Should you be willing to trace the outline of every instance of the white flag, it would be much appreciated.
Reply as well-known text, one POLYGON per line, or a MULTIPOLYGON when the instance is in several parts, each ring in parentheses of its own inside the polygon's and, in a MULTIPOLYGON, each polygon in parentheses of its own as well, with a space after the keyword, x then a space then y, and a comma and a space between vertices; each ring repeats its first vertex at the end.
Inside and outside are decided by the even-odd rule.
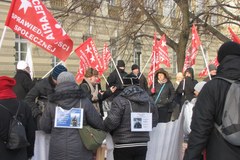
POLYGON ((34 75, 33 65, 32 58, 32 52, 31 54, 32 49, 32 45, 29 43, 28 42, 27 48, 27 52, 25 60, 29 67, 29 71, 31 71, 29 73, 32 79, 33 79, 34 75))

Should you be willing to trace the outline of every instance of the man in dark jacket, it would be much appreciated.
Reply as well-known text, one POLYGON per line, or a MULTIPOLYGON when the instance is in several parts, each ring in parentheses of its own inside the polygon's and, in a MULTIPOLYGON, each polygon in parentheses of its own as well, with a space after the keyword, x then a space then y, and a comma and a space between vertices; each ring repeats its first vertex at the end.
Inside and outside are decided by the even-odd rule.
POLYGON ((198 81, 194 79, 194 72, 193 68, 190 67, 189 69, 188 67, 184 73, 184 78, 180 83, 176 91, 177 96, 177 100, 178 102, 180 98, 180 111, 182 107, 182 106, 186 100, 190 101, 195 97, 194 93, 194 89, 195 85, 199 82, 198 81))
POLYGON ((137 64, 133 64, 131 68, 132 72, 130 74, 133 76, 135 76, 139 78, 139 86, 146 91, 148 91, 148 85, 146 77, 142 74, 141 74, 140 70, 139 66, 137 64), (141 77, 139 76, 141 75, 141 77))
POLYGON ((135 84, 139 83, 137 78, 132 78, 128 77, 123 79, 126 87, 118 96, 114 98, 111 108, 104 122, 105 127, 107 131, 112 133, 114 145, 114 160, 145 160, 146 156, 147 148, 147 143, 150 139, 149 134, 149 130, 145 129, 143 126, 150 126, 155 127, 158 122, 158 113, 157 108, 154 104, 153 100, 149 97, 148 93, 135 84), (134 128, 134 123, 135 125, 136 120, 141 122, 142 128, 134 128), (148 119, 144 119, 144 117, 151 117, 148 119), (136 116, 137 113, 143 116, 136 116), (152 117, 149 115, 147 114, 152 114, 152 117))
POLYGON ((38 122, 38 121, 46 105, 48 95, 52 94, 56 85, 58 75, 62 72, 67 70, 64 66, 60 64, 61 65, 57 65, 53 70, 50 76, 48 77, 43 79, 37 83, 36 84, 28 93, 25 98, 26 103, 31 107, 33 116, 36 121, 37 124, 38 122), (37 100, 37 104, 36 102, 37 100))
POLYGON ((16 94, 18 99, 21 100, 23 100, 27 94, 34 85, 34 84, 30 76, 30 72, 28 64, 24 61, 19 61, 17 64, 17 70, 15 75, 14 78, 16 80, 16 84, 13 89, 16 94))
POLYGON ((125 64, 123 60, 118 60, 117 64, 117 68, 111 73, 110 74, 108 78, 107 79, 107 80, 109 84, 109 85, 105 88, 110 89, 110 87, 114 86, 116 87, 116 91, 114 93, 110 98, 109 96, 109 101, 113 101, 111 100, 118 95, 123 89, 123 85, 121 80, 124 77, 128 74, 125 71, 125 64), (119 78, 118 72, 117 74, 117 69, 120 75, 120 76, 119 78), (120 77, 122 78, 120 80, 120 77))
MULTIPOLYGON (((222 121, 222 117, 226 96, 230 86, 230 83, 220 79, 214 79, 205 84, 199 95, 193 111, 190 137, 189 135, 188 147, 185 153, 184 160, 201 160, 201 154, 205 148, 207 160, 240 160, 240 146, 235 146, 227 142, 218 131, 213 124, 221 125, 222 121)), ((233 80, 238 80, 240 77, 240 66, 239 68, 240 60, 240 45, 234 42, 226 42, 219 48, 218 55, 218 60, 220 64, 217 70, 217 76, 222 77, 233 80)))
MULTIPOLYGON (((217 68, 214 64, 210 64, 209 66, 209 70, 211 78, 212 79, 216 76, 217 70, 217 68)), ((210 79, 208 75, 206 78, 205 77, 203 81, 208 82, 210 79)))

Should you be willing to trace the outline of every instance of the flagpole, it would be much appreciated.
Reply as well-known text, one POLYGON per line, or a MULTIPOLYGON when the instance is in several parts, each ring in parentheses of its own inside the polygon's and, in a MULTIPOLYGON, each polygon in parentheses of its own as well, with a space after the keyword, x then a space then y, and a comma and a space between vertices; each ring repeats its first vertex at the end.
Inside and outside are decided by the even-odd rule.
POLYGON ((155 80, 154 76, 156 67, 156 52, 154 50, 154 57, 153 70, 153 83, 152 88, 155 88, 155 80))
POLYGON ((103 73, 102 76, 107 84, 108 86, 109 84, 109 83, 103 73))
POLYGON ((120 79, 122 84, 124 84, 121 76, 120 75, 120 74, 118 70, 114 61, 112 57, 111 56, 111 60, 113 63, 115 68, 120 79))
MULTIPOLYGON (((51 73, 54 68, 60 64, 64 63, 62 62, 64 61, 61 61, 57 63, 56 66, 55 66, 42 77, 42 79, 46 77, 47 75, 51 73)), ((70 53, 69 58, 70 56, 71 55, 72 55, 74 51, 74 50, 70 53)))
POLYGON ((210 80, 212 79, 209 71, 209 67, 206 59, 202 45, 200 45, 200 46, 202 53, 204 61, 206 65, 208 75, 210 80))
POLYGON ((150 56, 144 67, 141 72, 141 73, 138 78, 139 78, 139 80, 142 75, 146 67, 151 59, 152 56, 150 56))
POLYGON ((1 50, 3 39, 4 39, 7 27, 5 26, 3 30, 3 31, 0 42, 0 48, 1 50))

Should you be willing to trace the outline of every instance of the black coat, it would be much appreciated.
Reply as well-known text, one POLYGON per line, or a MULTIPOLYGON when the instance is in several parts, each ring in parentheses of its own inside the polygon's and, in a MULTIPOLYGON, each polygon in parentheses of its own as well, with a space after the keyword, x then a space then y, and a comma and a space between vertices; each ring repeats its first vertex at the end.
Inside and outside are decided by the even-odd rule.
MULTIPOLYGON (((109 84, 106 88, 108 89, 112 86, 116 86, 117 88, 115 92, 113 94, 109 99, 110 101, 115 97, 123 90, 123 86, 118 74, 116 70, 116 68, 111 74, 110 72, 109 78, 108 76, 107 80, 109 84)), ((128 73, 122 70, 118 69, 120 74, 121 78, 125 77, 127 74, 128 73)))
MULTIPOLYGON (((189 138, 188 144, 188 148, 185 153, 184 160, 200 160, 202 151, 206 148, 207 160, 240 160, 240 147, 234 146, 224 140, 220 134, 215 128, 213 123, 217 123, 219 126, 222 122, 223 109, 227 93, 231 84, 223 80, 219 79, 214 79, 205 84, 199 95, 193 111, 192 121, 191 126, 191 132, 189 138)), ((229 55, 223 60, 217 70, 217 76, 219 76, 234 80, 239 79, 240 77, 240 57, 238 56, 229 55)))
POLYGON ((29 74, 25 71, 21 70, 17 70, 16 75, 15 73, 14 79, 16 80, 16 84, 13 88, 14 92, 16 93, 17 97, 19 100, 23 100, 27 94, 34 85, 34 84, 29 74))
MULTIPOLYGON (((30 143, 29 147, 16 150, 7 150, 3 141, 6 141, 11 117, 10 113, 5 109, 0 106, 0 155, 2 160, 26 160, 31 157, 33 156, 35 135, 35 131, 36 129, 31 112, 31 110, 27 104, 23 102, 20 102, 20 107, 18 119, 21 121, 24 126, 26 130, 26 134, 27 138, 30 143)), ((0 103, 8 108, 12 114, 16 114, 17 109, 18 107, 18 103, 17 99, 8 99, 4 100, 0 100, 0 103)))
POLYGON ((46 105, 47 100, 47 96, 53 93, 54 91, 55 86, 52 80, 51 76, 43 79, 37 83, 36 84, 28 93, 25 98, 26 103, 31 107, 32 111, 33 117, 36 118, 42 114, 42 112, 39 106, 36 102, 36 98, 37 99, 41 101, 46 105))

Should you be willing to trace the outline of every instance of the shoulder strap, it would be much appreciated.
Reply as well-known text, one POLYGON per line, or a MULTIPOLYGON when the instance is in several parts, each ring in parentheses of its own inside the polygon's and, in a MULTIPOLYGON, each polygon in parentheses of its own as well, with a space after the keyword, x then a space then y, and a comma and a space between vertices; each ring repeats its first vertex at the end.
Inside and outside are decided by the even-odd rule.
MULTIPOLYGON (((0 105, 0 106, 9 112, 12 117, 13 115, 7 107, 1 104, 0 105)), ((20 106, 20 102, 18 102, 18 108, 16 114, 15 113, 14 117, 17 117, 19 110, 20 106)))
POLYGON ((164 83, 159 92, 155 101, 155 105, 156 104, 160 96, 160 95, 164 88, 166 83, 164 83))
POLYGON ((231 80, 223 77, 214 77, 214 79, 221 79, 230 83, 236 82, 234 81, 236 80, 231 80))

